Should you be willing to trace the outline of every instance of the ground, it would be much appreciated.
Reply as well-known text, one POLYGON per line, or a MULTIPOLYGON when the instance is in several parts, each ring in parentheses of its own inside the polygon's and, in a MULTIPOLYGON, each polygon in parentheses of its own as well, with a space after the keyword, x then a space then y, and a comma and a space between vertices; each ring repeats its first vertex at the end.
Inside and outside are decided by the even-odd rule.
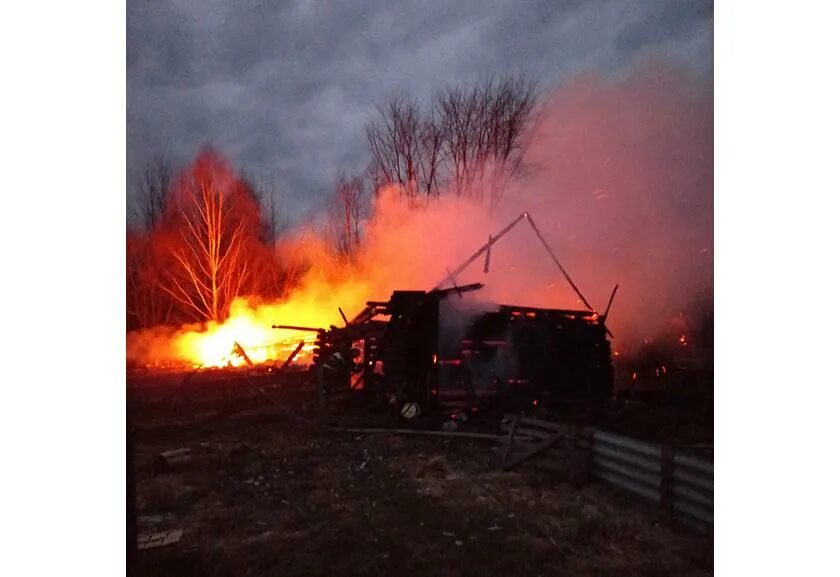
POLYGON ((341 433, 323 430, 292 417, 307 414, 307 396, 292 385, 270 388, 270 379, 229 382, 223 377, 193 380, 188 385, 146 386, 135 378, 129 381, 129 420, 133 436, 137 524, 139 534, 182 528, 184 537, 174 545, 139 552, 136 566, 140 575, 453 575, 711 575, 713 552, 711 536, 693 533, 663 519, 654 508, 597 483, 575 488, 557 477, 527 467, 504 473, 493 467, 492 441, 341 433), (187 462, 164 466, 157 457, 162 451, 190 448, 187 462))

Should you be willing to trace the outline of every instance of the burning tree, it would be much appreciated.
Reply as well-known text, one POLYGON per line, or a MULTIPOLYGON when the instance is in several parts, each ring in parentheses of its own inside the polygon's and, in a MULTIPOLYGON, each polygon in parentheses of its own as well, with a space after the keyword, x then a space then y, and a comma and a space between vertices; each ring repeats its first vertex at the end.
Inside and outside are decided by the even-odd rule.
POLYGON ((126 282, 127 294, 126 304, 129 327, 147 327, 169 323, 172 319, 174 311, 172 299, 162 288, 163 259, 153 236, 139 232, 130 231, 127 236, 126 268, 127 276, 126 282))
POLYGON ((192 316, 200 320, 223 321, 234 298, 246 292, 256 254, 262 246, 259 239, 260 215, 258 200, 249 185, 237 176, 225 161, 210 148, 201 152, 193 164, 181 174, 168 195, 164 225, 161 232, 167 239, 168 252, 173 262, 167 267, 162 288, 192 316))

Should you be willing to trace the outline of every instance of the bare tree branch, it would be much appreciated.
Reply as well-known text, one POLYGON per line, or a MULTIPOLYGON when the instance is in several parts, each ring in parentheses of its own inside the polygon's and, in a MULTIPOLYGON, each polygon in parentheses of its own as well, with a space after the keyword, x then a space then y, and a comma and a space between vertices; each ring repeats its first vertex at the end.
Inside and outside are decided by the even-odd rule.
POLYGON ((163 156, 157 155, 146 162, 141 175, 137 184, 138 193, 135 200, 136 205, 135 210, 145 231, 151 231, 159 224, 165 209, 166 198, 172 179, 172 166, 163 156))
POLYGON ((438 92, 427 110, 423 111, 416 101, 402 93, 397 93, 379 110, 377 115, 367 126, 366 132, 371 159, 371 174, 375 192, 381 184, 398 184, 401 191, 410 197, 438 195, 441 189, 450 189, 456 195, 488 201, 491 206, 496 204, 509 181, 521 176, 525 149, 523 141, 536 104, 536 84, 522 76, 508 76, 499 78, 490 77, 486 81, 469 86, 454 86, 438 92))

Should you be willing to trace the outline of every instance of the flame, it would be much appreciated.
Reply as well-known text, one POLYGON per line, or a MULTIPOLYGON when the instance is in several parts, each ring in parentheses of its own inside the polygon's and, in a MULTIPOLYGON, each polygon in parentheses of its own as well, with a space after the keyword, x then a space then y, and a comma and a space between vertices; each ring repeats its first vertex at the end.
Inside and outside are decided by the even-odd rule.
POLYGON ((176 337, 174 345, 180 357, 194 365, 207 367, 242 366, 247 363, 246 357, 236 351, 236 343, 240 346, 253 364, 260 364, 283 359, 292 353, 298 343, 302 341, 305 343, 297 358, 301 361, 311 354, 314 344, 315 336, 311 333, 271 329, 271 325, 261 321, 259 311, 248 308, 242 301, 236 301, 233 306, 238 309, 226 322, 220 325, 211 324, 205 331, 186 331, 176 337))
POLYGON ((188 331, 179 335, 174 344, 180 357, 196 365, 209 367, 240 366, 247 364, 245 358, 234 352, 235 344, 239 343, 253 364, 283 361, 290 355, 300 342, 305 342, 296 359, 297 363, 305 363, 311 360, 316 337, 315 332, 286 329, 272 329, 272 324, 279 324, 318 328, 327 328, 331 325, 344 324, 337 307, 342 306, 353 310, 361 304, 362 294, 357 294, 348 284, 338 288, 336 292, 344 295, 343 299, 330 298, 319 290, 310 287, 296 293, 288 300, 275 303, 252 304, 246 299, 236 299, 232 305, 230 317, 220 325, 211 324, 203 331, 188 331))
POLYGON ((311 331, 270 328, 277 324, 327 329, 331 325, 342 326, 343 322, 338 306, 352 315, 363 307, 370 288, 361 281, 347 277, 338 280, 309 275, 298 289, 287 298, 273 302, 262 302, 257 299, 240 297, 233 301, 228 319, 222 323, 209 323, 186 325, 176 329, 161 327, 139 331, 129 335, 127 343, 127 356, 130 361, 148 366, 175 364, 187 364, 196 367, 242 367, 250 361, 256 365, 284 362, 300 343, 305 343, 293 361, 297 364, 307 364, 311 361, 317 334, 311 331), (249 360, 237 351, 237 343, 249 360))

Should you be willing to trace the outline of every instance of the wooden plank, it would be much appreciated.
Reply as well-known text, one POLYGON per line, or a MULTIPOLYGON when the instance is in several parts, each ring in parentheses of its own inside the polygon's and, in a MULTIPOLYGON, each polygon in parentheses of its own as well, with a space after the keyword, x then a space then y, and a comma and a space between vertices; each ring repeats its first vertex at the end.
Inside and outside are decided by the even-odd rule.
MULTIPOLYGON (((550 433, 565 432, 570 431, 570 426, 563 424, 556 424, 543 422, 525 417, 522 417, 519 422, 521 427, 526 427, 532 429, 550 433)), ((501 427, 510 427, 510 422, 502 421, 501 427)))
POLYGON ((500 460, 501 466, 504 467, 511 450, 512 445, 514 436, 516 432, 519 422, 520 416, 516 415, 513 420, 508 435, 500 460))
POLYGON ((279 369, 277 374, 282 374, 293 361, 305 344, 305 341, 300 341, 296 347, 282 365, 279 369))
POLYGON ((178 543, 181 539, 183 535, 183 529, 177 529, 157 533, 140 535, 137 540, 137 548, 140 550, 150 549, 172 545, 178 543))
POLYGON ((361 434, 384 434, 405 435, 428 436, 490 440, 496 440, 499 436, 491 434, 469 432, 443 431, 416 429, 369 428, 331 427, 330 430, 338 432, 361 434))
POLYGON ((166 471, 178 465, 182 465, 190 461, 190 457, 192 450, 189 448, 181 448, 179 449, 165 451, 158 454, 155 461, 155 467, 158 472, 166 471))
MULTIPOLYGON (((517 437, 529 437, 538 440, 545 440, 555 435, 557 433, 548 432, 535 429, 523 425, 519 425, 516 431, 517 437)), ((503 426, 502 431, 508 435, 511 429, 509 426, 503 426)))
MULTIPOLYGON (((522 423, 526 423, 538 426, 546 426, 551 429, 556 430, 567 426, 566 424, 559 422, 533 418, 535 417, 520 416, 522 423)), ((511 413, 503 415, 502 422, 503 424, 512 422, 513 419, 519 415, 511 413)))
MULTIPOLYGON (((517 435, 525 435, 530 436, 536 439, 543 440, 550 438, 559 433, 567 434, 571 434, 571 428, 556 430, 550 430, 536 427, 529 425, 523 421, 519 423, 517 430, 517 435)), ((502 423, 501 429, 504 433, 508 433, 511 425, 502 423)))
POLYGON ((564 432, 568 431, 570 427, 563 423, 542 420, 528 417, 521 418, 522 424, 529 425, 535 428, 541 428, 556 432, 564 432))
POLYGON ((503 466, 503 470, 509 470, 534 456, 551 447, 557 442, 566 436, 564 433, 559 433, 554 436, 530 448, 523 453, 512 459, 503 466))
MULTIPOLYGON (((518 448, 532 446, 539 442, 539 440, 529 436, 523 436, 518 433, 513 436, 513 444, 514 450, 518 448)), ((491 451, 495 453, 502 454, 505 449, 505 445, 508 437, 507 433, 504 435, 500 435, 495 437, 498 442, 498 445, 491 448, 491 451)))

